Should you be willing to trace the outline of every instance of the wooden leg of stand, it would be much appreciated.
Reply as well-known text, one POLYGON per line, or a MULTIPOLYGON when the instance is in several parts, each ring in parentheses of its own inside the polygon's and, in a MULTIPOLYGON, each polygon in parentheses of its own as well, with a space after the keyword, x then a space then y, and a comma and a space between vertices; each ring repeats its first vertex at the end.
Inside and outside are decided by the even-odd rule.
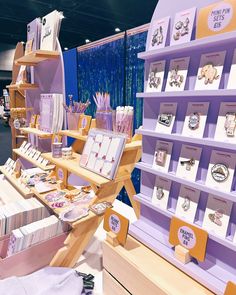
POLYGON ((134 199, 134 195, 136 195, 136 192, 131 179, 129 179, 124 182, 125 183, 124 186, 126 190, 128 195, 133 208, 135 212, 137 218, 139 218, 140 214, 140 204, 136 201, 134 199))

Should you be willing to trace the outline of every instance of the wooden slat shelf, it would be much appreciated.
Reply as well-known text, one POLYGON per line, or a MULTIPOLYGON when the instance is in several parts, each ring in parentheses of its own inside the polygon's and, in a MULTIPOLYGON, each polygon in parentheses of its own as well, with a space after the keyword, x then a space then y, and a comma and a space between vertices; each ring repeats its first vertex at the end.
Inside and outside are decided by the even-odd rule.
POLYGON ((12 184, 14 188, 20 192, 25 198, 29 198, 33 196, 33 195, 32 191, 28 188, 23 187, 16 178, 5 170, 3 166, 0 166, 0 171, 3 175, 4 173, 5 178, 12 184))
POLYGON ((34 165, 45 171, 51 170, 55 168, 55 165, 47 165, 46 167, 39 163, 35 160, 21 152, 19 149, 13 149, 13 151, 14 153, 28 161, 34 165))
POLYGON ((28 128, 20 128, 20 132, 21 131, 28 134, 32 134, 36 135, 41 138, 50 138, 54 135, 53 134, 46 132, 40 130, 35 128, 31 128, 27 127, 28 128))
POLYGON ((36 84, 26 83, 23 83, 19 84, 11 84, 7 86, 6 87, 11 90, 29 90, 38 89, 38 85, 36 84))
POLYGON ((59 135, 63 136, 67 136, 72 138, 77 139, 84 141, 88 140, 87 139, 87 136, 85 135, 81 135, 79 131, 75 130, 61 130, 59 133, 59 135))
POLYGON ((30 53, 16 60, 15 63, 18 65, 28 65, 32 66, 36 65, 41 62, 47 60, 54 59, 58 58, 60 54, 56 51, 41 50, 37 50, 35 51, 30 53))

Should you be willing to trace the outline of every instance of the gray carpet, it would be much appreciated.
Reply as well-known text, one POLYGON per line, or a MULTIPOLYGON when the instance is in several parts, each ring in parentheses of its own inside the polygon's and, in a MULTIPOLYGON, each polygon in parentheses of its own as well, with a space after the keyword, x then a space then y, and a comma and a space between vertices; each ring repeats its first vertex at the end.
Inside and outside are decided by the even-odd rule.
POLYGON ((0 121, 0 165, 3 165, 9 157, 11 157, 12 152, 11 145, 11 131, 10 127, 5 127, 1 118, 0 121))

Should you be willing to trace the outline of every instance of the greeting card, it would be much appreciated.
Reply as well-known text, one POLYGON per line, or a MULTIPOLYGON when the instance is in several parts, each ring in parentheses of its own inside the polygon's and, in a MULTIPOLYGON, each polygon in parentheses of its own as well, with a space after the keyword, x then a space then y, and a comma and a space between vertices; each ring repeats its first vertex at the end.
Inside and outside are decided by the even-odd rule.
POLYGON ((219 89, 221 79, 223 70, 226 51, 222 51, 220 52, 211 53, 203 54, 201 57, 199 68, 196 80, 195 89, 196 90, 215 90, 219 89))
POLYGON ((186 43, 190 41, 193 32, 193 28, 195 23, 196 7, 194 7, 177 13, 174 20, 174 24, 171 37, 171 46, 173 45, 186 43))
POLYGON ((198 169, 201 156, 202 148, 186 145, 182 145, 181 152, 180 156, 176 173, 177 176, 183 178, 193 181, 197 180, 196 179, 198 169))
POLYGON ((161 133, 171 134, 174 125, 177 109, 177 103, 161 103, 158 117, 156 127, 156 132, 161 133))
POLYGON ((149 43, 147 49, 148 50, 153 50, 163 48, 166 46, 167 37, 169 30, 170 17, 165 17, 165 18, 157 20, 154 20, 151 25, 151 36, 149 39, 149 43))
POLYGON ((184 124, 183 130, 182 132, 183 136, 187 136, 191 137, 202 138, 204 133, 207 117, 209 107, 209 103, 207 102, 189 102, 188 105, 187 111, 184 124))
POLYGON ((150 64, 150 66, 147 84, 146 85, 146 92, 161 92, 162 90, 163 83, 164 79, 165 66, 166 62, 164 60, 162 61, 155 62, 150 64))
POLYGON ((200 191, 186 186, 182 185, 180 189, 179 197, 178 198, 176 210, 175 214, 181 218, 185 219, 187 221, 192 223, 194 222, 200 196, 200 191))
POLYGON ((156 179, 154 190, 153 189, 152 203, 159 206, 163 209, 167 209, 168 202, 170 190, 171 188, 171 181, 167 179, 157 176, 156 179))
POLYGON ((171 60, 170 63, 169 71, 166 86, 166 92, 171 91, 184 91, 187 77, 190 58, 191 57, 183 57, 185 58, 180 58, 171 60))
POLYGON ((211 232, 211 231, 225 239, 227 233, 227 229, 229 224, 230 216, 232 208, 233 202, 228 200, 223 199, 219 197, 211 195, 209 195, 206 209, 203 222, 203 226, 207 231, 211 232))
POLYGON ((154 155, 153 164, 153 168, 160 171, 168 173, 170 162, 173 144, 172 142, 160 141, 158 140, 156 144, 156 147, 154 155))
POLYGON ((208 169, 206 181, 206 185, 211 187, 217 190, 221 190, 225 192, 230 192, 233 180, 234 171, 236 164, 236 155, 232 153, 225 152, 213 150, 212 152, 210 161, 208 169))

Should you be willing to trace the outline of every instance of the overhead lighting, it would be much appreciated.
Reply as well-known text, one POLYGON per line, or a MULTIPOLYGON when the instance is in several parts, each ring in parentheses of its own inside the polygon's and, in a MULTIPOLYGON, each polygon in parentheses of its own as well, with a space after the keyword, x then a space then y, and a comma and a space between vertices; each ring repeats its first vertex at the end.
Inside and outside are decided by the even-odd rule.
POLYGON ((68 47, 64 47, 64 50, 67 51, 68 49, 68 47))
POLYGON ((91 42, 89 39, 85 39, 85 43, 87 44, 91 42))
POLYGON ((120 28, 116 27, 118 28, 115 28, 115 32, 121 32, 120 28))

